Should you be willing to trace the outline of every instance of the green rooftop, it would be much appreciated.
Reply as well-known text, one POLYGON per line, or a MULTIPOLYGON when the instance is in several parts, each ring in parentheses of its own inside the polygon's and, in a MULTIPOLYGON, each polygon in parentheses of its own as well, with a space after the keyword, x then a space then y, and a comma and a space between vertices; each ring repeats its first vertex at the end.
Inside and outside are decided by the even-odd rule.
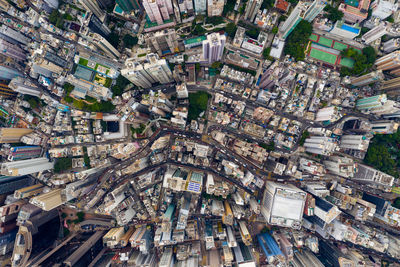
POLYGON ((184 44, 192 44, 202 42, 202 41, 207 39, 206 38, 205 36, 199 36, 197 37, 184 40, 184 44))

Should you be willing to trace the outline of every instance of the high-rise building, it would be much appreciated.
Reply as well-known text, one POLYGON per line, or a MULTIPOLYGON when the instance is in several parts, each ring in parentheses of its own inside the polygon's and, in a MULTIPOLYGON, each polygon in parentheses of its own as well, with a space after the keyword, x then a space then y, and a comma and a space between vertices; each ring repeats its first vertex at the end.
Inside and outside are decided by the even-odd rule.
POLYGON ((41 184, 40 183, 30 186, 21 188, 14 191, 14 198, 18 199, 27 198, 35 195, 42 192, 44 188, 45 187, 41 184))
POLYGON ((151 84, 158 82, 163 84, 168 83, 172 81, 172 73, 165 59, 159 59, 158 54, 147 54, 147 63, 139 63, 134 58, 128 59, 125 63, 125 68, 121 70, 121 74, 126 78, 136 85, 143 88, 147 88, 151 87, 151 84))
POLYGON ((361 0, 361 1, 345 3, 340 4, 338 9, 343 12, 345 20, 351 23, 357 23, 361 22, 367 18, 368 16, 368 11, 371 0, 361 0))
POLYGON ((397 1, 391 0, 388 1, 384 0, 376 0, 371 3, 370 8, 371 10, 372 8, 372 16, 376 17, 382 20, 383 20, 392 15, 398 9, 398 5, 397 1))
POLYGON ((184 13, 189 15, 193 14, 194 9, 193 6, 193 1, 191 0, 178 0, 178 4, 180 12, 180 13, 184 13))
POLYGON ((25 79, 21 77, 16 77, 12 79, 9 84, 9 88, 13 89, 14 91, 25 95, 29 95, 39 97, 42 93, 42 91, 38 87, 28 84, 27 85, 26 79, 25 79))
POLYGON ((7 2, 9 1, 4 0, 0 0, 0 10, 5 11, 3 12, 7 12, 10 6, 11 5, 7 2))
POLYGON ((337 148, 337 144, 336 144, 334 139, 329 137, 315 136, 310 136, 312 137, 306 139, 304 145, 305 149, 306 147, 306 152, 307 152, 315 154, 330 156, 337 148))
POLYGON ((23 77, 23 73, 14 67, 9 65, 1 64, 0 65, 0 79, 5 80, 10 80, 16 77, 23 77))
POLYGON ((308 8, 304 16, 304 20, 311 22, 322 12, 325 7, 327 3, 327 1, 323 0, 313 0, 312 2, 308 2, 309 7, 308 8))
POLYGON ((12 266, 19 267, 29 266, 28 261, 42 253, 47 248, 51 247, 58 236, 60 225, 60 221, 58 211, 55 209, 48 212, 42 212, 33 216, 20 225, 17 235, 11 260, 12 262, 12 266))
POLYGON ((345 149, 350 149, 363 151, 367 151, 369 144, 370 139, 363 135, 343 135, 340 142, 340 148, 345 149))
POLYGON ((380 38, 387 33, 387 26, 386 22, 383 22, 373 28, 362 36, 362 40, 367 44, 369 44, 375 41, 380 38))
POLYGON ((325 255, 323 257, 329 264, 329 266, 356 266, 355 262, 350 259, 338 248, 334 245, 329 243, 323 239, 319 242, 320 251, 321 255, 325 255))
POLYGON ((306 196, 305 192, 290 184, 283 184, 267 181, 263 199, 261 206, 261 213, 265 218, 268 224, 281 226, 284 227, 291 227, 295 229, 300 229, 301 225, 302 219, 306 196))
POLYGON ((394 177, 363 164, 358 164, 358 170, 355 174, 352 180, 368 184, 372 186, 376 186, 381 188, 386 191, 390 191, 392 186, 393 186, 394 181, 394 177))
POLYGON ((388 80, 384 81, 380 89, 381 90, 385 92, 386 94, 391 95, 399 95, 400 93, 400 76, 399 78, 395 78, 388 80))
POLYGON ((144 0, 143 2, 143 6, 149 19, 153 22, 157 22, 160 26, 161 23, 162 25, 164 20, 166 20, 170 19, 170 14, 173 14, 173 10, 172 1, 170 0, 144 0))
POLYGON ((188 98, 188 92, 187 87, 185 83, 183 83, 179 85, 176 85, 177 98, 179 99, 188 98))
POLYGON ((52 9, 57 9, 59 5, 59 4, 58 0, 42 0, 52 9))
POLYGON ((54 162, 50 162, 47 158, 43 157, 41 158, 37 158, 33 159, 16 161, 12 162, 5 162, 1 164, 1 174, 5 175, 14 176, 18 176, 31 174, 44 171, 47 170, 53 169, 54 165, 54 162))
POLYGON ((3 40, 4 39, 9 42, 16 44, 20 43, 21 44, 26 45, 30 43, 30 38, 29 38, 23 34, 3 24, 0 28, 0 36, 3 40))
POLYGON ((217 61, 221 60, 223 53, 226 40, 226 36, 218 33, 212 33, 208 35, 207 34, 207 39, 203 41, 202 46, 203 50, 203 54, 204 60, 208 61, 210 64, 216 61, 217 61))
POLYGON ((90 15, 90 19, 88 25, 88 30, 93 31, 91 32, 97 33, 104 37, 105 39, 111 32, 111 31, 106 24, 99 19, 95 14, 90 15))
POLYGON ((394 39, 390 39, 390 40, 383 43, 382 48, 385 53, 390 53, 400 48, 400 38, 392 38, 394 39))
POLYGON ((3 98, 14 98, 19 94, 13 90, 12 89, 7 86, 9 85, 0 82, 0 96, 3 98))
POLYGON ((391 53, 381 57, 375 61, 375 64, 378 70, 392 70, 400 67, 400 51, 395 51, 391 53))
POLYGON ((285 21, 281 27, 279 27, 279 31, 281 39, 286 39, 289 35, 294 29, 297 25, 304 17, 308 7, 306 3, 300 1, 296 6, 291 12, 289 16, 285 21))
POLYGON ((351 158, 336 156, 332 156, 327 160, 323 162, 326 169, 329 173, 347 178, 353 177, 357 169, 357 165, 351 158))
POLYGON ((26 59, 26 54, 25 52, 20 46, 10 43, 3 39, 0 39, 0 54, 3 54, 4 56, 12 58, 17 61, 25 61, 26 59))
POLYGON ((355 77, 351 79, 351 85, 356 86, 362 86, 370 84, 378 81, 382 81, 384 78, 384 76, 381 70, 376 70, 378 71, 374 71, 359 77, 355 77))
POLYGON ((16 190, 28 185, 31 184, 32 180, 30 177, 26 176, 0 176, 0 194, 12 193, 16 190))
POLYGON ((110 43, 103 37, 99 34, 95 33, 90 34, 90 35, 92 43, 101 50, 108 56, 112 58, 119 59, 121 55, 119 51, 110 43))
POLYGON ((49 211, 61 205, 66 202, 65 195, 64 197, 63 189, 54 189, 49 192, 41 194, 31 198, 29 201, 32 204, 42 209, 42 210, 49 211))
POLYGON ((105 10, 101 9, 98 4, 96 0, 79 0, 80 4, 88 11, 93 13, 94 14, 102 21, 104 21, 106 14, 105 10))
POLYGON ((224 0, 207 0, 207 13, 209 17, 214 16, 221 16, 222 14, 225 2, 224 0))
POLYGON ((145 35, 145 40, 147 45, 151 48, 153 52, 157 52, 159 56, 161 56, 167 54, 174 53, 179 51, 177 37, 175 29, 165 29, 165 30, 154 32, 149 33, 145 35))
POLYGON ((381 121, 375 121, 371 122, 371 132, 374 134, 392 134, 396 132, 397 132, 399 125, 398 123, 392 120, 383 120, 381 121))
POLYGON ((141 8, 140 3, 138 0, 116 0, 116 2, 121 9, 125 12, 129 13, 133 10, 139 10, 141 8))
POLYGON ((22 128, 0 128, 0 143, 16 143, 20 142, 21 137, 34 131, 32 129, 22 128))
POLYGON ((194 0, 194 6, 196 15, 203 14, 205 14, 207 9, 207 0, 194 0))
POLYGON ((246 3, 246 7, 244 15, 244 19, 253 22, 263 2, 262 0, 250 0, 246 3))
POLYGON ((11 148, 8 156, 8 160, 12 161, 17 160, 21 160, 35 158, 40 157, 42 150, 43 149, 39 146, 19 146, 17 147, 13 147, 11 148))
POLYGON ((363 98, 356 101, 356 108, 361 111, 367 111, 373 108, 376 108, 382 106, 387 100, 387 95, 385 94, 381 94, 375 96, 363 98))

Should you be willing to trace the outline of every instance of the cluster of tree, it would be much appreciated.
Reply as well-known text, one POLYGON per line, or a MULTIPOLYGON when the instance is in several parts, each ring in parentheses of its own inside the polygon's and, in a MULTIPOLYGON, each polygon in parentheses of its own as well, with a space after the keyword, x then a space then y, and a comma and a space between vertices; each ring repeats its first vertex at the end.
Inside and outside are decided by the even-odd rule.
POLYGON ((206 17, 206 20, 205 20, 207 24, 211 24, 216 25, 223 23, 224 23, 224 21, 223 17, 218 16, 215 16, 211 17, 206 17))
POLYGON ((130 81, 123 76, 121 75, 119 75, 116 80, 116 84, 110 88, 113 94, 113 97, 117 96, 121 96, 123 93, 125 88, 129 83, 130 85, 130 81))
POLYGON ((400 161, 396 160, 400 158, 400 151, 399 147, 400 139, 400 130, 395 133, 386 135, 380 134, 375 135, 373 139, 370 142, 367 153, 364 159, 365 163, 381 171, 398 178, 399 174, 398 168, 400 167, 400 161))
POLYGON ((304 60, 305 55, 305 51, 308 41, 310 34, 311 36, 312 30, 312 24, 304 20, 302 20, 290 34, 287 38, 284 50, 285 54, 288 54, 295 58, 297 61, 304 60))
POLYGON ((118 32, 115 31, 115 27, 114 26, 111 30, 111 32, 106 38, 109 43, 116 48, 118 48, 118 44, 120 43, 120 38, 118 32))
POLYGON ((271 57, 269 55, 271 51, 271 47, 268 47, 264 49, 262 55, 263 53, 263 58, 266 59, 270 59, 271 57))
POLYGON ((210 96, 207 92, 199 91, 200 92, 193 93, 189 93, 189 104, 188 117, 188 121, 195 120, 198 118, 201 113, 207 109, 208 101, 208 100, 210 96))
POLYGON ((343 57, 350 58, 354 60, 354 64, 353 68, 343 67, 341 68, 340 72, 341 76, 360 75, 370 70, 374 63, 376 59, 376 53, 374 49, 370 46, 369 46, 362 49, 362 53, 361 54, 358 50, 351 48, 349 48, 343 51, 341 55, 343 57))
POLYGON ((131 34, 127 34, 123 37, 123 41, 126 48, 131 48, 138 43, 138 38, 135 36, 129 35, 131 34))
POLYGON ((195 25, 192 29, 191 33, 194 35, 204 35, 207 31, 199 24, 196 25, 195 23, 195 25))
POLYGON ((35 109, 39 107, 40 107, 42 102, 41 101, 38 97, 28 95, 24 95, 23 99, 29 103, 31 108, 31 109, 35 109))
POLYGON ((135 133, 138 134, 142 134, 146 127, 146 125, 142 124, 140 124, 138 128, 131 127, 131 130, 133 137, 135 133))
POLYGON ((50 23, 56 26, 57 28, 62 29, 63 29, 64 23, 64 18, 57 9, 54 9, 50 14, 48 18, 50 23))
POLYGON ((326 5, 324 9, 324 11, 326 11, 325 17, 330 20, 330 21, 335 22, 342 19, 344 14, 343 13, 343 12, 338 10, 338 8, 334 8, 334 7, 330 5, 326 5))
POLYGON ((224 31, 225 29, 225 31, 229 37, 234 38, 235 35, 237 30, 237 25, 236 27, 235 23, 228 23, 225 28, 224 31))
POLYGON ((224 7, 223 11, 222 16, 225 17, 231 12, 234 11, 235 3, 236 5, 236 0, 227 0, 224 6, 224 7))
POLYGON ((54 167, 54 171, 55 173, 59 173, 65 170, 68 170, 72 168, 72 158, 58 158, 55 163, 54 167))
POLYGON ((299 145, 301 146, 304 145, 306 139, 310 137, 310 134, 307 130, 303 132, 301 137, 299 141, 299 145))
POLYGON ((246 35, 254 39, 257 39, 260 32, 260 30, 255 26, 250 25, 243 22, 244 21, 239 21, 238 24, 240 26, 246 28, 246 35))
POLYGON ((266 9, 270 9, 274 7, 275 1, 273 0, 264 0, 261 6, 261 10, 266 9))
POLYGON ((275 145, 274 141, 270 141, 269 144, 261 143, 260 142, 259 146, 267 150, 268 151, 274 151, 275 149, 275 145))

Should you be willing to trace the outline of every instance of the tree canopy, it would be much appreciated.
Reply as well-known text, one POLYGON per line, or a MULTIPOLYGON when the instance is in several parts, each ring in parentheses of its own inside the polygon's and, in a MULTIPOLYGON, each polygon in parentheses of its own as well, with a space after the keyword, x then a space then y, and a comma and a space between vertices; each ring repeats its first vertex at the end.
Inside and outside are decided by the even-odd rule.
POLYGON ((398 160, 400 157, 400 149, 398 144, 400 144, 400 132, 398 131, 397 133, 384 135, 380 134, 375 135, 371 141, 365 158, 364 157, 364 162, 369 165, 381 171, 398 178, 399 176, 398 168, 400 167, 400 161, 398 160))
POLYGON ((237 28, 238 27, 234 24, 236 23, 228 23, 225 28, 225 31, 229 37, 234 38, 237 28))
POLYGON ((137 44, 138 40, 138 38, 136 36, 134 37, 129 34, 126 34, 123 38, 123 40, 125 47, 130 48, 131 48, 135 45, 137 44))
POLYGON ((376 53, 374 49, 372 47, 368 46, 368 47, 363 48, 362 53, 361 53, 357 50, 353 48, 349 48, 343 51, 341 55, 342 55, 342 57, 350 58, 354 60, 354 65, 352 69, 351 69, 347 67, 342 67, 340 71, 340 72, 342 76, 355 75, 360 75, 368 71, 373 65, 375 61, 376 57, 376 53))
POLYGON ((195 120, 197 119, 201 112, 205 111, 207 109, 208 101, 208 100, 210 96, 208 93, 201 91, 198 92, 189 94, 189 104, 188 117, 188 121, 195 120))
POLYGON ((312 32, 312 24, 304 20, 302 20, 290 34, 287 39, 286 44, 284 50, 285 54, 288 54, 295 58, 297 61, 302 60, 304 60, 305 55, 305 51, 308 41, 308 39, 312 32))
POLYGON ((335 22, 342 19, 344 14, 343 13, 343 12, 338 10, 338 8, 335 8, 330 5, 326 5, 324 9, 327 13, 326 12, 325 17, 329 19, 330 21, 335 22))

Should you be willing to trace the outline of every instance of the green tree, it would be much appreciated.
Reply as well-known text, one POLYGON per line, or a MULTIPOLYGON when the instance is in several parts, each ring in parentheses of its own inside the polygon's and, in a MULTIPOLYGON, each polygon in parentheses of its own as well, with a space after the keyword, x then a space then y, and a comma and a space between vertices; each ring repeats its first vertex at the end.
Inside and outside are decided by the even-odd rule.
POLYGON ((207 109, 208 104, 208 100, 210 96, 208 93, 201 91, 194 93, 189 93, 189 104, 188 117, 188 121, 195 120, 197 119, 200 114, 201 113, 207 109))
POLYGON ((215 62, 214 62, 211 64, 211 68, 217 69, 221 67, 222 63, 218 61, 215 62))
POLYGON ((259 30, 259 29, 255 27, 251 27, 253 28, 247 30, 246 32, 246 36, 247 35, 250 37, 254 39, 257 39, 260 31, 259 30))
POLYGON ((278 27, 275 26, 275 28, 274 26, 271 32, 274 34, 277 34, 278 32, 278 27))
POLYGON ((366 63, 369 64, 374 64, 376 59, 376 54, 375 49, 370 46, 363 48, 362 51, 363 55, 367 56, 366 57, 366 63))
POLYGON ((284 50, 285 54, 288 54, 295 58, 297 61, 304 60, 306 46, 308 42, 308 39, 312 32, 312 24, 304 20, 302 20, 290 34, 287 39, 284 50))
POLYGON ((226 17, 228 14, 229 13, 233 11, 234 9, 235 3, 236 5, 236 0, 227 0, 225 3, 223 11, 222 16, 226 17))
POLYGON ((246 7, 246 3, 243 3, 239 10, 239 12, 241 15, 244 14, 246 7))
POLYGON ((270 50, 271 52, 271 47, 267 47, 269 48, 265 48, 263 51, 263 58, 265 59, 269 58, 270 50))
POLYGON ((126 34, 123 38, 123 40, 125 47, 130 48, 131 48, 138 43, 138 39, 135 35, 135 37, 129 34, 126 34))
POLYGON ((55 163, 54 167, 54 171, 55 173, 59 173, 61 172, 72 168, 72 158, 58 158, 55 163))
POLYGON ((391 16, 389 16, 386 20, 391 23, 394 23, 394 18, 391 16))
POLYGON ((238 27, 234 24, 236 23, 228 23, 225 28, 225 32, 227 33, 229 37, 234 38, 237 28, 238 27))
POLYGON ((117 96, 121 96, 123 94, 125 87, 131 82, 124 77, 125 76, 119 75, 116 80, 116 81, 115 85, 111 87, 111 91, 113 92, 113 97, 117 96))
POLYGON ((330 5, 326 5, 324 9, 327 13, 326 12, 325 17, 329 19, 330 21, 335 22, 342 19, 344 14, 343 13, 343 12, 338 10, 338 8, 335 8, 330 5))

